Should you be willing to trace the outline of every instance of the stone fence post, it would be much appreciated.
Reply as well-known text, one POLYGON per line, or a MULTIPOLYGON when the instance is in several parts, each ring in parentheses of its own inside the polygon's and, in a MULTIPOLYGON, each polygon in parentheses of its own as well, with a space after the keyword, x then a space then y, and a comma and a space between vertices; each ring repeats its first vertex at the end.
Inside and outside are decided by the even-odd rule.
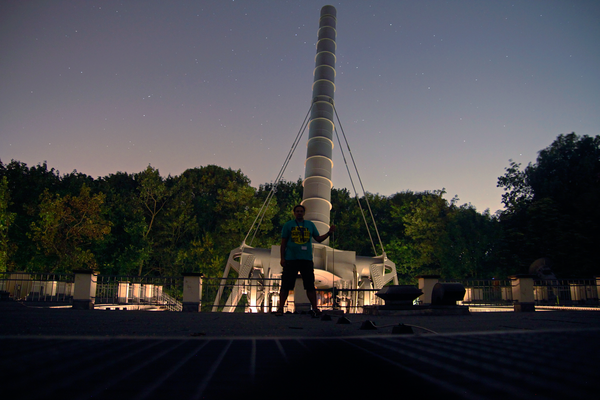
POLYGON ((119 304, 127 304, 128 302, 130 291, 130 286, 129 282, 119 282, 118 285, 117 295, 119 304))
POLYGON ((203 273, 183 273, 183 297, 182 312, 201 312, 202 288, 202 283, 203 273))
POLYGON ((512 287, 512 292, 514 304, 514 312, 531 312, 535 311, 534 282, 534 275, 520 274, 518 275, 510 276, 512 287))
POLYGON ((133 283, 132 286, 132 293, 133 303, 136 304, 140 304, 141 294, 141 284, 139 283, 133 283))
POLYGON ((97 276, 93 271, 87 270, 75 270, 72 309, 82 309, 89 310, 94 309, 94 305, 96 292, 97 276))

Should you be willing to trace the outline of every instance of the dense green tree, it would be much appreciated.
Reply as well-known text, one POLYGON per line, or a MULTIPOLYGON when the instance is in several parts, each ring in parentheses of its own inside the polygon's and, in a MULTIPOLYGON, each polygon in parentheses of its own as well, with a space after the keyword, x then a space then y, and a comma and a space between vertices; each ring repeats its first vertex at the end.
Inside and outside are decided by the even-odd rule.
POLYGON ((478 278, 506 277, 505 271, 498 269, 496 261, 496 244, 500 235, 498 220, 490 214, 487 210, 483 213, 477 212, 475 208, 469 204, 464 204, 460 206, 455 206, 447 228, 450 242, 450 247, 445 254, 445 274, 453 279, 460 280, 478 278))
POLYGON ((264 209, 262 219, 256 220, 266 197, 266 192, 253 189, 248 178, 240 172, 211 165, 206 167, 188 169, 181 175, 182 183, 190 195, 193 207, 190 211, 195 217, 196 224, 193 235, 179 249, 175 265, 184 270, 212 273, 218 264, 222 272, 229 252, 234 248, 241 245, 254 222, 254 230, 247 239, 249 245, 257 247, 274 245, 271 234, 274 230, 273 221, 277 213, 277 202, 274 198, 264 209))
POLYGON ((285 223, 291 219, 292 215, 292 210, 294 206, 301 203, 303 192, 302 180, 298 179, 296 182, 282 180, 277 183, 274 189, 272 183, 260 185, 256 195, 260 199, 264 202, 267 197, 272 190, 275 192, 269 205, 276 207, 275 214, 272 220, 272 227, 270 231, 264 233, 265 242, 272 244, 276 244, 280 242, 281 229, 285 223))
POLYGON ((390 203, 390 212, 387 218, 390 232, 394 233, 385 244, 385 248, 388 258, 395 262, 400 282, 407 284, 414 283, 414 278, 418 273, 417 253, 413 249, 411 240, 406 234, 406 228, 404 218, 412 213, 413 207, 416 202, 428 193, 416 193, 409 191, 405 191, 396 193, 388 198, 390 203))
POLYGON ((506 170, 506 174, 498 178, 498 187, 504 187, 505 191, 502 196, 502 202, 508 212, 515 212, 528 205, 531 201, 533 197, 532 189, 528 182, 528 178, 525 171, 521 171, 521 164, 509 159, 510 165, 506 170))
MULTIPOLYGON (((215 209, 218 213, 229 216, 220 221, 215 233, 219 235, 224 244, 226 244, 232 248, 240 245, 248 233, 262 206, 262 202, 260 198, 256 196, 256 190, 249 186, 243 186, 230 189, 223 189, 219 191, 219 196, 220 200, 215 209)), ((272 220, 275 215, 276 209, 276 204, 272 200, 268 206, 263 210, 264 216, 259 226, 255 226, 257 231, 255 236, 253 231, 251 234, 256 238, 252 243, 253 246, 266 246, 273 243, 267 235, 272 229, 272 220)))
MULTIPOLYGON (((261 185, 258 190, 252 187, 248 178, 241 172, 212 165, 189 169, 178 176, 162 177, 157 169, 150 166, 136 175, 120 172, 95 180, 76 171, 63 175, 43 164, 30 168, 24 164, 14 161, 7 165, 0 163, 0 177, 6 177, 7 191, 12 196, 6 212, 14 214, 14 221, 8 228, 8 238, 14 250, 10 257, 11 268, 29 270, 67 270, 78 265, 89 265, 104 274, 141 275, 177 275, 185 271, 202 272, 209 276, 220 275, 230 251, 246 240, 246 244, 256 247, 267 247, 279 243, 281 227, 290 219, 292 207, 301 202, 303 189, 301 180, 261 185), (61 218, 40 218, 40 214, 60 216, 73 200, 85 197, 84 191, 90 199, 102 199, 101 213, 113 228, 102 235, 103 240, 88 239, 84 244, 71 243, 72 250, 50 250, 52 241, 58 242, 59 235, 42 234, 44 223, 56 225, 61 218), (265 201, 273 188, 273 196, 264 209, 265 201)), ((396 263, 401 280, 411 284, 418 273, 438 272, 447 278, 461 278, 485 275, 481 271, 492 268, 494 248, 490 243, 497 231, 494 219, 488 213, 478 214, 473 207, 445 201, 440 191, 419 193, 401 192, 388 197, 369 193, 357 200, 347 189, 333 188, 331 194, 331 223, 339 227, 330 241, 331 247, 354 251, 359 255, 380 255, 382 250, 396 263)), ((511 193, 515 206, 531 201, 526 192, 528 186, 522 186, 525 194, 511 193)), ((547 201, 538 205, 551 215, 556 205, 547 201)), ((515 166, 512 179, 517 184, 521 171, 515 166)), ((504 232, 511 232, 505 224, 504 232)), ((545 215, 539 210, 536 215, 545 215)))
POLYGON ((8 271, 8 267, 10 260, 10 255, 15 251, 9 239, 9 229, 14 221, 16 214, 9 211, 9 205, 11 204, 10 195, 8 188, 8 181, 5 175, 0 178, 0 273, 8 271))
POLYGON ((198 232, 196 219, 193 213, 193 193, 185 176, 163 178, 157 169, 149 166, 143 172, 136 174, 135 179, 138 184, 138 203, 144 215, 145 225, 140 242, 148 256, 141 259, 137 275, 175 275, 179 273, 176 262, 180 248, 192 239, 198 232))
POLYGON ((452 209, 446 200, 442 197, 445 191, 435 191, 419 199, 413 206, 410 212, 402 218, 405 225, 405 233, 409 241, 412 253, 410 258, 414 260, 409 274, 413 275, 416 273, 421 274, 442 273, 442 264, 445 258, 444 252, 450 245, 449 235, 447 227, 452 216, 452 209))
POLYGON ((536 163, 531 163, 521 171, 519 164, 512 162, 504 175, 498 179, 498 186, 504 188, 503 202, 506 208, 500 217, 503 234, 500 244, 500 260, 509 268, 521 272, 527 272, 528 266, 538 258, 547 257, 553 260, 555 273, 563 277, 580 277, 591 276, 599 273, 595 251, 597 245, 600 241, 600 185, 600 137, 580 136, 573 133, 560 136, 547 148, 540 151, 536 163))
POLYGON ((234 190, 239 187, 246 187, 250 185, 250 180, 239 170, 226 169, 215 165, 210 165, 203 167, 188 169, 182 174, 190 188, 193 196, 194 212, 201 230, 205 232, 211 232, 215 230, 220 221, 228 217, 227 210, 222 208, 218 210, 220 198, 221 200, 223 190, 234 190))
POLYGON ((177 263, 183 272, 199 272, 209 277, 217 277, 222 275, 227 258, 231 249, 227 251, 216 243, 213 234, 206 232, 200 237, 195 238, 185 247, 181 249, 177 254, 177 263))
POLYGON ((393 242, 401 257, 398 269, 402 278, 414 281, 414 276, 422 274, 440 274, 445 280, 462 280, 472 278, 491 278, 495 274, 493 270, 494 244, 499 234, 497 222, 488 212, 480 214, 470 204, 459 205, 456 197, 449 202, 443 198, 445 190, 438 190, 425 194, 412 205, 409 212, 404 215, 405 237, 393 242))
POLYGON ((72 195, 77 195, 80 191, 83 186, 86 186, 92 190, 93 192, 97 182, 90 176, 82 173, 80 173, 75 170, 73 172, 60 176, 60 181, 57 193, 63 195, 71 194, 72 195))
POLYGON ((152 264, 153 274, 165 276, 179 275, 183 272, 179 254, 190 246, 200 233, 194 212, 192 191, 184 176, 178 177, 167 177, 166 184, 169 197, 162 213, 159 217, 152 238, 154 263, 152 264))
POLYGON ((97 270, 97 264, 91 246, 93 242, 100 240, 110 232, 110 223, 106 221, 102 213, 102 205, 104 201, 104 194, 91 195, 90 190, 87 186, 83 186, 78 196, 67 195, 62 197, 56 194, 51 194, 47 189, 41 196, 37 220, 32 223, 30 236, 38 245, 38 249, 43 250, 46 256, 52 257, 55 261, 51 264, 43 267, 43 272, 70 272, 76 269, 83 268, 97 270))
POLYGON ((361 215, 357 200, 347 189, 337 189, 333 188, 331 195, 332 209, 330 215, 330 224, 336 226, 336 230, 330 240, 330 245, 335 248, 355 251, 360 255, 373 255, 373 249, 367 233, 364 221, 361 215))
POLYGON ((136 175, 136 180, 139 184, 138 189, 140 202, 146 216, 147 226, 144 234, 144 238, 148 238, 157 221, 159 215, 165 207, 169 199, 169 192, 165 183, 158 170, 149 165, 144 171, 136 175))
POLYGON ((8 164, 3 164, 0 160, 0 176, 6 177, 11 200, 6 211, 14 215, 14 219, 8 230, 11 249, 11 258, 8 266, 10 270, 37 270, 42 268, 48 261, 44 255, 39 253, 36 245, 29 236, 30 226, 36 218, 36 213, 40 197, 45 190, 55 193, 60 189, 60 177, 58 171, 48 168, 45 162, 29 168, 26 164, 18 161, 13 160, 8 164))
POLYGON ((107 217, 112 225, 111 231, 102 242, 96 244, 96 252, 99 268, 103 274, 126 275, 137 275, 140 265, 150 257, 150 250, 144 239, 144 234, 147 230, 147 226, 140 200, 138 188, 139 184, 135 179, 135 175, 122 172, 118 172, 99 179, 96 183, 99 191, 105 194, 106 198, 105 203, 107 211, 107 217))

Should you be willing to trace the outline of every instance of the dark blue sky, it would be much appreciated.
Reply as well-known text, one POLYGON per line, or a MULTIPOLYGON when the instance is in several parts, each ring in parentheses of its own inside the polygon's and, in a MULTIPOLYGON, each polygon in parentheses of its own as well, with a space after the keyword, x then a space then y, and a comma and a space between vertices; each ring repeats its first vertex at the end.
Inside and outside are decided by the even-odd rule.
MULTIPOLYGON (((165 174, 179 174, 188 168, 213 164, 242 170, 256 186, 274 180, 309 107, 319 11, 322 1, 53 1, 2 1, 0 5, 0 159, 5 163, 15 159, 33 165, 45 160, 64 174, 74 169, 98 177, 119 171, 138 172, 150 164, 165 174)), ((496 181, 512 159, 527 165, 561 133, 600 134, 600 3, 596 1, 350 1, 331 2, 338 10, 336 106, 367 191, 388 195, 405 190, 419 191, 446 188, 448 200, 457 194, 461 203, 472 203, 479 211, 502 208, 496 181)), ((284 177, 290 181, 302 176, 306 141, 304 137, 284 177)), ((346 187, 349 183, 337 143, 334 149, 334 187, 346 187)))

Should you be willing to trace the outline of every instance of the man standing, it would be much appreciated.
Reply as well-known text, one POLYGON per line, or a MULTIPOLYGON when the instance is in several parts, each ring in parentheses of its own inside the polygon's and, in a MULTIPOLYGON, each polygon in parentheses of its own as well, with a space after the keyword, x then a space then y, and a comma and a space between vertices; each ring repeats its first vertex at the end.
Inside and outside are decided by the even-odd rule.
POLYGON ((320 235, 315 225, 310 221, 304 219, 305 211, 305 207, 301 205, 296 205, 293 210, 295 219, 287 222, 282 229, 281 252, 281 265, 283 269, 280 294, 280 303, 276 315, 283 315, 284 307, 290 291, 294 288, 298 272, 302 276, 304 288, 312 307, 313 312, 318 316, 321 312, 317 306, 316 292, 314 282, 315 281, 311 237, 319 243, 330 237, 335 230, 335 226, 331 226, 327 233, 320 235))

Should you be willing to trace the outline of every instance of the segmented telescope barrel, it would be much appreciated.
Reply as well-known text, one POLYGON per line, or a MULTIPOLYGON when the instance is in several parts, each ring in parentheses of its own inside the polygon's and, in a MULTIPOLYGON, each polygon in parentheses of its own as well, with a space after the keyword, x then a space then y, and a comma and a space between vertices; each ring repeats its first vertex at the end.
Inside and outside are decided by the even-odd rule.
POLYGON ((329 230, 330 222, 332 178, 332 169, 333 165, 332 156, 333 149, 334 111, 333 107, 335 87, 336 37, 336 9, 332 6, 324 6, 321 10, 315 61, 314 80, 312 90, 312 106, 309 124, 309 137, 307 145, 307 154, 305 166, 305 174, 302 204, 307 208, 305 218, 314 222, 321 235, 329 230))

